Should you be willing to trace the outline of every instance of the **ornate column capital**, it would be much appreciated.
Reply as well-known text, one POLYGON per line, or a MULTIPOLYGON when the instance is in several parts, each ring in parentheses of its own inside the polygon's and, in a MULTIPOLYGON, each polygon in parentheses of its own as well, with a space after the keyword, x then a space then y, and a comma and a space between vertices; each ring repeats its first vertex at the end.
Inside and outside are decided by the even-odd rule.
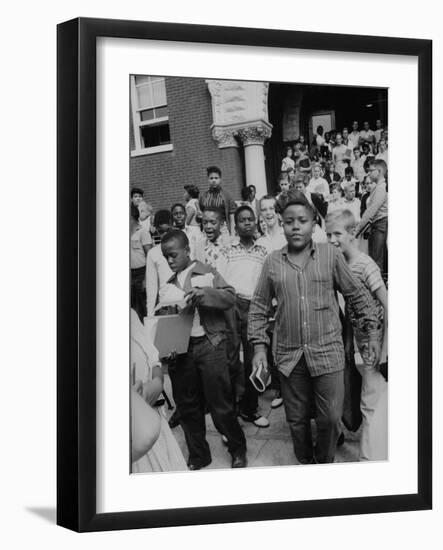
POLYGON ((212 126, 212 135, 213 139, 217 142, 218 148, 239 147, 238 142, 236 138, 237 134, 237 128, 229 128, 218 126, 212 126))
POLYGON ((271 137, 272 133, 272 125, 264 121, 257 121, 257 122, 238 128, 237 133, 242 142, 245 147, 251 145, 263 145, 267 139, 271 137))

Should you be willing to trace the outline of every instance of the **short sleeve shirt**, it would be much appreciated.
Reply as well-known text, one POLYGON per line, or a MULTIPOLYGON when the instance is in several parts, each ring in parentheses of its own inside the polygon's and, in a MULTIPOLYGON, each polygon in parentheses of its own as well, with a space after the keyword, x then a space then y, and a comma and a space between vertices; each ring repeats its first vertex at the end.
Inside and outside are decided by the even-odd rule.
MULTIPOLYGON (((380 323, 380 330, 382 325, 384 312, 381 304, 375 294, 378 289, 381 288, 384 284, 379 268, 372 258, 362 252, 349 266, 354 276, 369 290, 371 295, 374 300, 376 309, 377 317, 380 323)), ((368 337, 362 334, 358 331, 356 320, 354 319, 352 311, 349 308, 348 313, 352 323, 356 332, 356 338, 360 341, 368 337)))
POLYGON ((144 267, 146 264, 146 255, 143 246, 150 245, 152 244, 152 240, 149 231, 145 228, 140 228, 133 233, 131 237, 131 253, 130 258, 131 268, 134 269, 144 267))

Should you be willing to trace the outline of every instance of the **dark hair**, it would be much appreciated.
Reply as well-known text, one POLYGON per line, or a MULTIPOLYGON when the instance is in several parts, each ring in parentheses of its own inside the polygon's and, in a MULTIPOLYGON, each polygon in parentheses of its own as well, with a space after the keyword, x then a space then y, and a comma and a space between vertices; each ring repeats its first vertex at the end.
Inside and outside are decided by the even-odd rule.
POLYGON ((251 189, 248 187, 242 187, 241 192, 241 196, 243 201, 249 201, 251 197, 251 189))
POLYGON ((221 209, 217 207, 213 206, 206 206, 203 210, 203 214, 206 212, 212 212, 216 213, 220 220, 221 222, 223 219, 223 213, 221 209))
POLYGON ((131 218, 135 220, 136 221, 138 221, 140 215, 138 207, 132 203, 131 202, 130 207, 131 218))
POLYGON ((344 171, 345 175, 349 174, 354 175, 354 171, 352 167, 348 166, 347 166, 344 171))
POLYGON ((255 221, 255 214, 253 210, 250 206, 246 205, 240 205, 236 210, 234 214, 234 218, 236 225, 237 223, 239 214, 244 211, 249 211, 247 212, 251 213, 255 221))
POLYGON ((173 240, 177 240, 182 248, 190 247, 189 246, 189 240, 187 236, 182 230, 178 229, 172 229, 166 233, 163 237, 161 242, 162 246, 166 243, 169 242, 173 240))
POLYGON ((199 188, 195 185, 185 185, 184 188, 190 196, 192 198, 198 198, 199 196, 199 188))
POLYGON ((154 227, 158 227, 158 226, 166 224, 171 225, 172 223, 171 213, 170 211, 165 209, 160 209, 162 210, 159 210, 155 213, 153 223, 154 227))
POLYGON ((171 215, 173 211, 176 207, 181 207, 184 212, 186 213, 186 209, 184 205, 181 203, 177 203, 179 202, 175 203, 174 203, 171 208, 171 215))
POLYGON ((304 207, 311 212, 314 220, 316 220, 317 212, 313 205, 309 202, 303 193, 299 191, 294 191, 291 193, 291 197, 289 201, 283 208, 281 214, 283 215, 287 208, 295 205, 304 207))
POLYGON ((250 189, 253 188, 255 192, 256 190, 256 186, 252 184, 248 185, 248 186, 250 189))
POLYGON ((222 174, 221 169, 216 166, 210 166, 206 168, 207 174, 208 178, 209 177, 211 173, 217 173, 221 178, 222 174))
POLYGON ((143 196, 143 190, 142 190, 139 188, 134 187, 134 188, 131 189, 131 194, 130 192, 131 199, 135 194, 139 194, 143 196))

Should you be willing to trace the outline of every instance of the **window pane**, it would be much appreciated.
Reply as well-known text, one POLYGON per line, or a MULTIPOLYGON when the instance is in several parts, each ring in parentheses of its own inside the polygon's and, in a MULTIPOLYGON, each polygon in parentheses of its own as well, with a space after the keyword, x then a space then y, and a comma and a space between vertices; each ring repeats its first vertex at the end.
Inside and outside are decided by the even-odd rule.
POLYGON ((153 107, 151 86, 148 84, 149 85, 144 85, 136 88, 138 96, 138 107, 141 108, 149 108, 153 107))
POLYGON ((170 142, 170 137, 169 126, 170 125, 167 124, 159 126, 159 134, 160 144, 169 144, 170 142))
POLYGON ((154 109, 155 117, 156 118, 158 118, 168 116, 168 110, 167 106, 163 106, 165 107, 157 107, 154 109))
POLYGON ((153 126, 146 126, 140 128, 142 139, 145 148, 153 147, 170 143, 170 139, 169 126, 167 122, 165 124, 153 126))
POLYGON ((165 84, 164 80, 160 80, 156 82, 155 81, 152 85, 153 95, 153 106, 162 105, 166 105, 167 101, 166 100, 166 93, 165 84))
POLYGON ((142 122, 143 121, 152 120, 154 117, 154 109, 149 109, 140 112, 142 122))
POLYGON ((149 76, 139 75, 135 75, 135 81, 136 85, 150 82, 151 77, 149 76))

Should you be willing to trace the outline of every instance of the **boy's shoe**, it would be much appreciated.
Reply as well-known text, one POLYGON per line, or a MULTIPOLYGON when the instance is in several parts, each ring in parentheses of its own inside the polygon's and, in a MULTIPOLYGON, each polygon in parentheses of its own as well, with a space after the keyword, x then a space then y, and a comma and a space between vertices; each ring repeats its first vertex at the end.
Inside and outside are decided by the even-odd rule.
POLYGON ((221 437, 223 445, 227 446, 228 444, 228 438, 224 435, 221 436, 221 437))
POLYGON ((244 453, 239 455, 232 457, 232 462, 231 467, 234 468, 243 468, 247 467, 247 461, 246 454, 244 453))
POLYGON ((279 408, 283 403, 283 399, 281 396, 280 392, 277 392, 275 397, 271 402, 271 408, 274 409, 279 408))
POLYGON ((246 415, 242 413, 239 413, 239 415, 244 421, 253 423, 256 426, 261 428, 265 428, 270 426, 270 422, 269 421, 266 417, 262 416, 258 413, 257 413, 253 415, 246 415))
POLYGON ((211 458, 206 461, 202 463, 198 462, 199 463, 188 462, 188 469, 192 471, 199 470, 211 464, 212 460, 211 458))
POLYGON ((177 408, 169 419, 168 423, 170 428, 173 429, 178 426, 179 426, 180 422, 180 419, 179 414, 177 408))

